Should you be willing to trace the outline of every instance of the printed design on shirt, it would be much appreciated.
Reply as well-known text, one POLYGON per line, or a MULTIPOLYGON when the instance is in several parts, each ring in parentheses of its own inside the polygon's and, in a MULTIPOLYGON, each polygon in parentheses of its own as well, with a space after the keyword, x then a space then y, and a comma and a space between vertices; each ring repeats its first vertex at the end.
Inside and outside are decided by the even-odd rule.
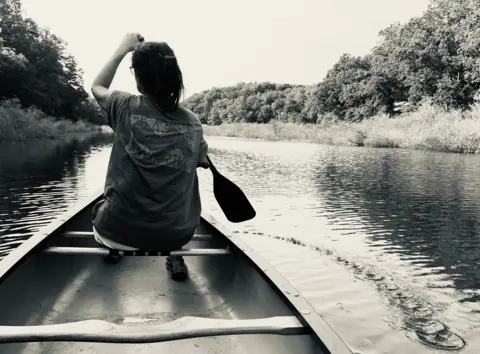
POLYGON ((195 132, 193 127, 163 121, 139 115, 130 115, 130 121, 132 130, 129 142, 126 148, 127 153, 141 163, 149 165, 161 165, 189 171, 197 167, 194 162, 195 138, 195 132))

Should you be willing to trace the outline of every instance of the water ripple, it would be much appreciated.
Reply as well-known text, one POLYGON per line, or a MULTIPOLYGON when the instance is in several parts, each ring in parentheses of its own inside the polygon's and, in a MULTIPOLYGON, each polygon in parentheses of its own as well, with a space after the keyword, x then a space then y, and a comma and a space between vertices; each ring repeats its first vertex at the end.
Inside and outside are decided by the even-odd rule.
MULTIPOLYGON (((210 139, 211 155, 218 169, 242 188, 257 209, 257 217, 248 223, 233 226, 240 235, 268 238, 295 247, 312 250, 319 257, 326 257, 351 275, 351 284, 358 282, 375 289, 378 298, 362 298, 362 306, 368 310, 379 298, 390 313, 383 319, 393 331, 404 332, 427 353, 433 347, 440 350, 460 349, 469 354, 480 354, 480 198, 476 192, 479 188, 480 157, 383 149, 328 147, 310 144, 258 142, 224 139, 210 139)), ((99 142, 50 143, 33 147, 18 145, 0 149, 0 259, 54 217, 103 184, 109 152, 108 143, 99 142), (20 148, 22 155, 15 154, 20 148)), ((360 352, 377 353, 377 344, 386 334, 373 319, 369 319, 368 338, 361 337, 359 333, 366 333, 363 317, 352 329, 351 312, 345 289, 332 289, 332 306, 343 311, 343 315, 330 317, 333 323, 350 329, 344 335, 346 343, 362 344, 360 352)), ((304 267, 313 278, 318 270, 309 267, 301 258, 288 265, 297 282, 308 285, 308 296, 326 285, 334 288, 336 274, 321 274, 326 284, 312 284, 309 275, 295 273, 295 267, 304 267)), ((211 173, 205 170, 199 170, 203 207, 226 223, 212 194, 211 173)), ((400 353, 393 343, 383 343, 383 352, 400 353)), ((277 250, 271 249, 273 259, 277 250)))
MULTIPOLYGON (((0 144, 0 204, 0 259, 7 255, 38 230, 81 199, 87 196, 99 187, 97 183, 89 185, 85 178, 87 162, 91 164, 94 156, 108 151, 111 137, 99 135, 72 138, 60 141, 39 141, 26 143, 0 144)), ((105 171, 105 166, 96 167, 97 171, 105 171)), ((100 163, 105 165, 105 160, 101 159, 100 163)))

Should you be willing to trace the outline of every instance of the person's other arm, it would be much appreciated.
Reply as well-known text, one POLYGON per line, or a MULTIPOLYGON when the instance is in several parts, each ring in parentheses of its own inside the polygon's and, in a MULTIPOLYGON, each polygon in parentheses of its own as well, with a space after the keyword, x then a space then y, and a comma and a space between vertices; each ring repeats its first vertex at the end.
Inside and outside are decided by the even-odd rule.
POLYGON ((128 53, 135 50, 143 40, 140 34, 136 33, 128 33, 122 41, 120 45, 96 77, 93 82, 91 89, 93 95, 101 107, 105 110, 107 110, 107 103, 113 91, 109 89, 119 65, 126 55, 128 53))
POLYGON ((202 140, 200 144, 199 157, 197 167, 201 167, 205 169, 208 169, 210 166, 206 158, 208 153, 208 145, 202 133, 202 140))

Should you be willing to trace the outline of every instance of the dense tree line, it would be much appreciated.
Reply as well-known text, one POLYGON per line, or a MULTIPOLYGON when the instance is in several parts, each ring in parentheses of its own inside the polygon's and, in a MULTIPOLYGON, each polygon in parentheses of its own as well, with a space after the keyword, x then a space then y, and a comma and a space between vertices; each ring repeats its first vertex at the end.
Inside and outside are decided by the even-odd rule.
POLYGON ((47 30, 40 27, 31 19, 23 16, 20 0, 0 0, 0 100, 17 99, 23 107, 35 107, 41 110, 47 115, 66 118, 76 121, 80 119, 99 124, 106 122, 105 115, 95 101, 90 99, 83 87, 82 71, 78 68, 75 58, 66 52, 66 42, 47 30))
POLYGON ((240 83, 235 86, 223 88, 216 88, 192 95, 184 103, 187 107, 197 113, 202 122, 213 125, 221 124, 223 122, 254 122, 265 123, 274 118, 278 118, 286 121, 296 121, 307 122, 305 112, 313 96, 312 95, 314 88, 296 85, 263 83, 240 83))
POLYGON ((189 97, 184 104, 199 115, 204 123, 217 124, 224 122, 267 122, 273 118, 284 121, 311 122, 332 118, 350 121, 357 121, 379 114, 393 115, 399 112, 400 105, 413 109, 426 99, 447 109, 467 109, 475 102, 480 92, 480 0, 432 0, 429 6, 422 16, 414 18, 404 24, 396 23, 381 31, 378 43, 367 55, 360 57, 344 54, 319 84, 312 86, 277 85, 270 83, 239 84, 233 87, 215 88, 189 97))

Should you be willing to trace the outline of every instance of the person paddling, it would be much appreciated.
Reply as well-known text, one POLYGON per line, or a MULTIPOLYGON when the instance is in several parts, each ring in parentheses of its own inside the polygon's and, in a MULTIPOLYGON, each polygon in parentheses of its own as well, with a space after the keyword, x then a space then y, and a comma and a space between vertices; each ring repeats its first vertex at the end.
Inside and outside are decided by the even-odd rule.
MULTIPOLYGON (((184 89, 182 75, 176 56, 168 44, 164 42, 145 42, 140 33, 128 33, 112 56, 94 80, 91 89, 93 96, 107 113, 108 123, 115 133, 107 174, 103 199, 94 206, 92 218, 93 228, 96 241, 106 247, 119 250, 169 251, 179 249, 191 240, 201 218, 201 205, 196 167, 209 168, 207 159, 208 145, 204 138, 202 126, 197 116, 179 103, 184 89), (118 67, 128 52, 133 52, 131 70, 135 77, 140 96, 109 89, 118 67)), ((186 279, 187 271, 183 258, 169 256, 166 265, 174 280, 186 279)))

